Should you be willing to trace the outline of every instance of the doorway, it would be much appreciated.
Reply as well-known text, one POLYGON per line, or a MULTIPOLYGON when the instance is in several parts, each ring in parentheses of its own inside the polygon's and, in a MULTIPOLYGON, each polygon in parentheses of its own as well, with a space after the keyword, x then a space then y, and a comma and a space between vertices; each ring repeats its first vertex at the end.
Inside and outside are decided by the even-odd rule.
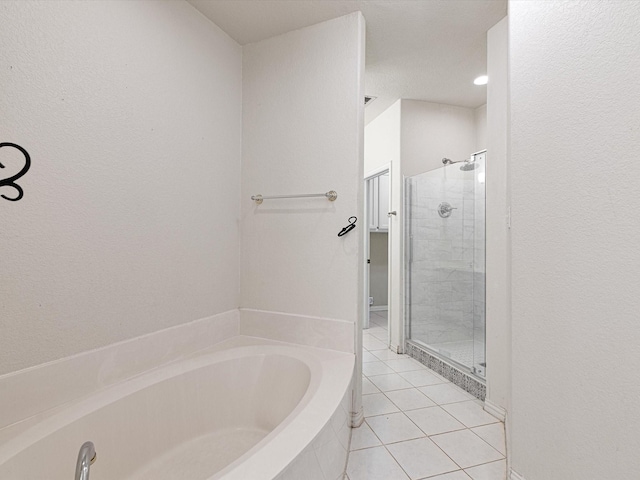
POLYGON ((390 175, 390 166, 388 165, 368 174, 365 178, 365 211, 367 230, 365 234, 365 250, 367 259, 365 273, 366 304, 363 328, 371 334, 371 341, 378 341, 384 343, 385 348, 389 346, 388 314, 390 302, 390 256, 389 227, 391 190, 390 175))

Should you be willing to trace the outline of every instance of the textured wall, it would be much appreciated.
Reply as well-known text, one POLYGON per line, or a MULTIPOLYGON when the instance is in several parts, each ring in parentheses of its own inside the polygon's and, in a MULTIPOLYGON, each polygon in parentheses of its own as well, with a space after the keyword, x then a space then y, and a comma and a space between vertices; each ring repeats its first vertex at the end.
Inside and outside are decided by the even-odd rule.
POLYGON ((363 114, 361 77, 364 59, 364 23, 361 15, 356 13, 243 47, 242 245, 241 250, 242 292, 241 307, 330 318, 356 322, 362 306, 362 236, 367 229, 362 221, 363 203, 362 136, 363 114), (275 195, 323 192, 337 190, 338 200, 329 203, 325 198, 269 200, 258 206, 249 197, 254 194, 275 195), (351 215, 360 218, 356 229, 344 237, 336 237, 351 215))
POLYGON ((636 367, 640 362, 640 287, 638 238, 640 234, 640 191, 638 153, 640 146, 640 98, 637 87, 640 76, 640 1, 550 1, 546 2, 511 1, 509 7, 510 40, 513 324, 512 399, 512 467, 528 480, 594 479, 636 479, 640 470, 640 408, 636 367))
MULTIPOLYGON (((239 46, 185 2, 136 1, 44 2, 0 2, 0 82, 1 140, 21 144, 31 153, 33 166, 22 180, 25 197, 14 204, 0 198, 0 237, 3 275, 0 284, 0 373, 5 373, 238 307, 238 238, 241 114, 241 51, 239 46)), ((16 165, 1 149, 1 161, 16 165)))

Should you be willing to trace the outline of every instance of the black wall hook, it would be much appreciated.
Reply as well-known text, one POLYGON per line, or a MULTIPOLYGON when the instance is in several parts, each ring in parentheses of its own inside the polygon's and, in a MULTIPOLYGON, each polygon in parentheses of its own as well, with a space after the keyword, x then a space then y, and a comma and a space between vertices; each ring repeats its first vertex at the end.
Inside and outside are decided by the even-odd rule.
POLYGON ((354 229, 356 226, 357 217, 353 216, 348 218, 348 222, 349 220, 349 225, 348 225, 341 230, 338 234, 339 238, 340 237, 344 235, 354 229))
MULTIPOLYGON (((19 194, 13 198, 0 193, 0 197, 10 201, 17 201, 21 199, 24 193, 22 188, 17 184, 13 182, 21 177, 29 170, 31 163, 30 156, 24 148, 16 144, 7 142, 0 143, 0 148, 5 147, 12 147, 18 149, 23 155, 25 159, 25 164, 21 170, 16 174, 5 179, 0 179, 0 187, 7 186, 13 187, 19 194)), ((5 168, 1 162, 0 164, 0 168, 5 168)))

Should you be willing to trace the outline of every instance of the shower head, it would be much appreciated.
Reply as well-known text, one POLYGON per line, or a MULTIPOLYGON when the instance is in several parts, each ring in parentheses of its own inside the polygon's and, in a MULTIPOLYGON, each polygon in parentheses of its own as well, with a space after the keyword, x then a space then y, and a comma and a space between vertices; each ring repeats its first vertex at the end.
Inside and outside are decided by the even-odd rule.
POLYGON ((463 163, 463 164, 460 168, 461 171, 469 171, 473 170, 477 168, 477 164, 473 161, 467 160, 466 159, 461 161, 452 161, 451 159, 447 158, 443 158, 442 161, 443 165, 450 165, 458 163, 463 163))
POLYGON ((476 169, 478 165, 474 162, 466 161, 465 162, 460 168, 460 170, 465 171, 470 171, 476 169))

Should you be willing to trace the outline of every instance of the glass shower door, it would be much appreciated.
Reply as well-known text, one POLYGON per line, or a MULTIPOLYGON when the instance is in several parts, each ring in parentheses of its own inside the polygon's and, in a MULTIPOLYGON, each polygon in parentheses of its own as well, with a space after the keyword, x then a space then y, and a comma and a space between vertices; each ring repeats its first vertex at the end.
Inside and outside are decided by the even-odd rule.
POLYGON ((408 340, 417 343, 442 357, 462 366, 479 375, 484 375, 485 360, 484 295, 484 153, 476 155, 473 163, 457 163, 405 179, 405 214, 406 264, 405 293, 406 331, 408 340))

